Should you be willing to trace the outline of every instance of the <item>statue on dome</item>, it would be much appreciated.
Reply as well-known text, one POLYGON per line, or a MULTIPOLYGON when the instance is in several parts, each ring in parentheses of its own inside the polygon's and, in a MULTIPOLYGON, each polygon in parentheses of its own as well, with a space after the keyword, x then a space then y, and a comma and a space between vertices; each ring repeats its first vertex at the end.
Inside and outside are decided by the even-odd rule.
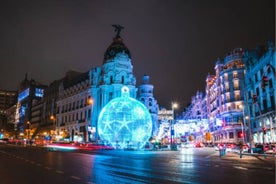
POLYGON ((114 24, 111 26, 115 28, 116 36, 116 37, 120 37, 120 33, 121 31, 124 27, 118 24, 114 25, 116 24, 114 24))

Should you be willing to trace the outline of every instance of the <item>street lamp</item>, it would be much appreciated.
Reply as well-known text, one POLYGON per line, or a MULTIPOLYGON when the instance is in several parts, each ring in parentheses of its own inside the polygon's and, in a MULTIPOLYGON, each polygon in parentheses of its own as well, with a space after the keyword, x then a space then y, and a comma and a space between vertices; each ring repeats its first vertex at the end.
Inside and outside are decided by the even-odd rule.
POLYGON ((92 98, 92 97, 89 96, 87 100, 87 104, 91 106, 91 110, 89 115, 88 116, 90 117, 88 117, 91 123, 89 124, 88 122, 87 130, 88 130, 85 138, 86 140, 86 141, 90 142, 92 140, 91 135, 91 134, 95 134, 96 133, 91 130, 93 130, 92 121, 93 106, 94 102, 92 98))
POLYGON ((57 133, 57 119, 53 114, 50 116, 50 120, 52 123, 51 127, 52 127, 50 131, 50 135, 54 137, 51 137, 55 140, 57 135, 56 131, 57 133))
POLYGON ((171 102, 173 103, 171 103, 172 113, 171 128, 171 134, 169 135, 171 135, 170 139, 171 137, 170 144, 171 150, 176 150, 176 147, 173 147, 177 145, 173 145, 172 139, 174 138, 174 109, 177 108, 178 108, 178 104, 176 103, 171 102))
POLYGON ((245 120, 244 110, 244 106, 243 105, 239 105, 240 109, 242 109, 243 115, 243 119, 241 125, 242 132, 242 136, 243 144, 245 143, 245 135, 244 137, 245 133, 244 135, 245 120))
POLYGON ((26 128, 27 132, 27 137, 29 143, 30 141, 30 123, 31 125, 30 121, 27 121, 27 130, 26 128))

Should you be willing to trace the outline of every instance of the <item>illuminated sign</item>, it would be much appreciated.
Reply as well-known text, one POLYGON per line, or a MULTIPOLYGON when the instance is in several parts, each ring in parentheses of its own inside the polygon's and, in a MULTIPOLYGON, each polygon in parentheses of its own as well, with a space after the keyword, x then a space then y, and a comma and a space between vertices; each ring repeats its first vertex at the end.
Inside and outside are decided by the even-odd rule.
POLYGON ((44 89, 39 88, 35 88, 35 96, 38 97, 43 97, 44 93, 44 89))
POLYGON ((29 88, 26 89, 20 93, 19 92, 18 99, 19 102, 28 97, 30 92, 29 88))
POLYGON ((26 105, 22 105, 19 110, 19 117, 21 117, 25 116, 26 110, 26 105))

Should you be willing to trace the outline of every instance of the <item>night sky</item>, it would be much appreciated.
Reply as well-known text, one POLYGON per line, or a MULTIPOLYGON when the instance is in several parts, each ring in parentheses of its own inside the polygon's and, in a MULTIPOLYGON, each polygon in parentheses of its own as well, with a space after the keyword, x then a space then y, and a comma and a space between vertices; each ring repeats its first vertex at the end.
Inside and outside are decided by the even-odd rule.
POLYGON ((169 107, 172 101, 179 102, 181 111, 191 101, 191 97, 199 90, 204 92, 206 75, 214 73, 214 65, 218 57, 222 58, 234 48, 239 47, 250 49, 255 49, 257 45, 266 45, 268 40, 275 40, 275 0, 269 0, 154 0, 44 0, 7 0, 0 3, 0 59, 1 63, 0 72, 0 89, 7 90, 17 90, 19 83, 24 79, 25 73, 28 73, 28 79, 32 78, 41 83, 48 85, 53 81, 64 77, 66 72, 70 70, 85 72, 92 67, 102 65, 104 52, 111 43, 115 33, 112 24, 119 24, 125 27, 121 32, 121 36, 131 53, 137 85, 141 84, 141 79, 144 74, 150 75, 150 81, 154 86, 154 94, 160 106, 169 107))

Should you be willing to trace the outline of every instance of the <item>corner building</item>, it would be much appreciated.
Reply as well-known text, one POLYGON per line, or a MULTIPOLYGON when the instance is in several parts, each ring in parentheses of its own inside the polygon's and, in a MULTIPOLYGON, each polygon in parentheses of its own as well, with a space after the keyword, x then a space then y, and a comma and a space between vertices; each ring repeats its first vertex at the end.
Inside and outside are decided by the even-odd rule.
MULTIPOLYGON (((93 67, 87 72, 82 74, 83 77, 73 84, 71 81, 69 87, 60 86, 60 96, 57 102, 58 111, 57 116, 57 132, 58 136, 65 138, 65 135, 69 140, 76 141, 83 141, 96 142, 100 140, 97 129, 98 125, 98 117, 103 107, 111 100, 121 96, 121 90, 123 86, 127 86, 129 89, 129 96, 135 99, 137 94, 136 79, 133 73, 133 67, 130 53, 119 34, 117 34, 113 39, 113 41, 104 53, 104 58, 102 67, 93 67)), ((153 118, 155 112, 157 117, 157 112, 151 111, 150 111, 153 118)), ((157 103, 152 96, 152 98, 155 106, 157 103)))
POLYGON ((223 61, 217 60, 215 67, 215 75, 208 75, 206 81, 206 101, 209 124, 209 128, 212 133, 213 143, 227 142, 234 142, 232 143, 244 142, 242 134, 245 129, 243 125, 243 112, 244 106, 243 102, 245 69, 243 57, 244 53, 243 49, 239 48, 236 48, 225 57, 223 61))

